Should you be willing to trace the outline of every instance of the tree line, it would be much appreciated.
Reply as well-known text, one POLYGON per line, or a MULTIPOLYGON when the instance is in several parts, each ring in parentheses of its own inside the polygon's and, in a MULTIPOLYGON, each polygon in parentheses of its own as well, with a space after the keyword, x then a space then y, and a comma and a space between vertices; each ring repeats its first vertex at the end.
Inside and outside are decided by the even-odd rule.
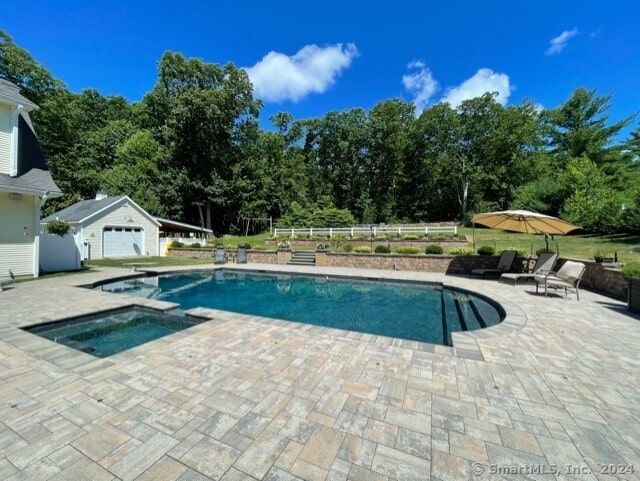
POLYGON ((157 82, 140 102, 130 103, 122 96, 104 96, 92 88, 75 94, 0 29, 0 76, 20 86, 23 94, 41 107, 31 116, 52 175, 66 196, 46 204, 47 214, 102 191, 112 195, 128 195, 151 214, 201 225, 220 233, 239 231, 243 218, 295 219, 301 211, 315 212, 326 208, 348 211, 359 224, 467 220, 472 213, 524 206, 571 221, 594 233, 626 232, 640 229, 640 127, 635 128, 627 139, 620 141, 616 137, 634 118, 610 122, 608 114, 613 96, 580 87, 560 107, 539 110, 532 99, 517 105, 502 106, 491 93, 463 102, 457 109, 443 102, 416 114, 413 104, 397 99, 383 100, 369 110, 354 108, 300 121, 284 111, 271 117, 272 130, 259 128, 260 101, 255 99, 248 75, 231 63, 220 65, 187 58, 178 53, 166 52, 159 61, 157 82))

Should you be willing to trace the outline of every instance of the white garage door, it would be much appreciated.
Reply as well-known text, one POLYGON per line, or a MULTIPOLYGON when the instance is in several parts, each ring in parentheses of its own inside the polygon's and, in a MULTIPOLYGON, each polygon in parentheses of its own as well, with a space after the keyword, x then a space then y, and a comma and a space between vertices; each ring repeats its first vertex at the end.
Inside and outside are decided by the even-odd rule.
POLYGON ((116 257, 139 256, 144 254, 144 232, 142 228, 124 227, 105 227, 103 233, 103 257, 116 257))

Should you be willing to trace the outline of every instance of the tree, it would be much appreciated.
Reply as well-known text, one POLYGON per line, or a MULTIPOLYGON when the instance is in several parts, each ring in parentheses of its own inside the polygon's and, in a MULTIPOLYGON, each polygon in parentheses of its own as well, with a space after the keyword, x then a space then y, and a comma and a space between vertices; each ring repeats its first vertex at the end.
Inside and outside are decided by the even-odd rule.
POLYGON ((384 222, 395 220, 399 217, 399 194, 401 173, 404 168, 410 126, 415 120, 413 104, 406 103, 399 100, 389 100, 375 105, 369 114, 367 126, 368 149, 367 164, 369 183, 369 193, 371 200, 371 213, 367 215, 365 221, 384 222))
POLYGON ((364 110, 358 108, 339 112, 329 112, 325 117, 306 122, 305 150, 309 163, 313 168, 320 184, 324 189, 316 193, 316 198, 320 199, 323 195, 328 194, 337 208, 349 210, 359 221, 370 222, 369 216, 371 201, 369 189, 370 182, 367 161, 368 148, 367 129, 367 117, 364 110))
MULTIPOLYGON (((242 137, 242 130, 256 122, 260 103, 253 99, 251 84, 245 71, 237 68, 231 62, 223 67, 216 64, 207 64, 198 59, 186 59, 180 54, 165 52, 159 64, 159 78, 153 90, 143 100, 145 111, 143 115, 159 142, 168 149, 171 160, 171 169, 179 176, 189 180, 180 190, 188 208, 192 206, 196 208, 201 225, 223 230, 227 224, 223 210, 232 200, 231 184, 233 164, 238 160, 242 148, 237 143, 242 137), (216 209, 218 214, 214 220, 211 209, 216 209)), ((194 221, 195 216, 184 213, 194 221)))
POLYGON ((615 136, 632 121, 632 117, 607 125, 608 118, 607 111, 609 110, 612 94, 597 96, 595 89, 577 88, 563 105, 555 109, 544 110, 540 116, 547 138, 547 143, 562 166, 571 158, 585 156, 594 162, 599 167, 606 163, 611 161, 611 144, 615 136))
POLYGON ((459 143, 462 136, 459 115, 448 103, 441 103, 423 111, 420 115, 409 127, 407 149, 400 182, 400 210, 405 218, 425 221, 457 218, 459 214, 458 201, 459 172, 456 164, 459 153, 459 143))
POLYGON ((46 97, 55 92, 60 90, 64 90, 64 86, 62 82, 54 78, 46 68, 32 58, 28 52, 15 44, 11 36, 0 28, 0 78, 3 78, 15 84, 20 88, 23 95, 36 104, 43 102, 46 97))
POLYGON ((127 195, 148 212, 153 215, 164 217, 180 217, 182 208, 176 183, 181 179, 175 179, 168 173, 166 152, 154 138, 149 130, 139 130, 134 133, 116 149, 114 165, 100 172, 100 180, 101 186, 109 195, 127 195))
POLYGON ((598 233, 612 233, 619 230, 623 214, 624 194, 608 186, 605 177, 594 162, 584 155, 570 160, 562 180, 570 194, 564 205, 562 212, 564 218, 573 223, 579 225, 589 232, 598 233))

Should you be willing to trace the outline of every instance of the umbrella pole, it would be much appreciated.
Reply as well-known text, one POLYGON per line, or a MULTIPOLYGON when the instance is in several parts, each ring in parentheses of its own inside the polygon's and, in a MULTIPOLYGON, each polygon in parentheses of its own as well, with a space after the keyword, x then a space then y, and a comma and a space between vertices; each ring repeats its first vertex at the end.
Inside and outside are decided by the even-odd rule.
POLYGON ((474 253, 476 249, 475 246, 475 223, 472 223, 472 235, 473 247, 474 253))

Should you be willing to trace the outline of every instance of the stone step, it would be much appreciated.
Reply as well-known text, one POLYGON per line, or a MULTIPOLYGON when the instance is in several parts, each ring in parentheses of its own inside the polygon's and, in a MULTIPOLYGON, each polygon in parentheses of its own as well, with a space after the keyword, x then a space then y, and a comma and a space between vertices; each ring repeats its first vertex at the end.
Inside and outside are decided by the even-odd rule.
POLYGON ((292 252, 292 256, 288 264, 291 265, 302 265, 311 266, 315 265, 315 251, 295 251, 297 252, 292 252))

